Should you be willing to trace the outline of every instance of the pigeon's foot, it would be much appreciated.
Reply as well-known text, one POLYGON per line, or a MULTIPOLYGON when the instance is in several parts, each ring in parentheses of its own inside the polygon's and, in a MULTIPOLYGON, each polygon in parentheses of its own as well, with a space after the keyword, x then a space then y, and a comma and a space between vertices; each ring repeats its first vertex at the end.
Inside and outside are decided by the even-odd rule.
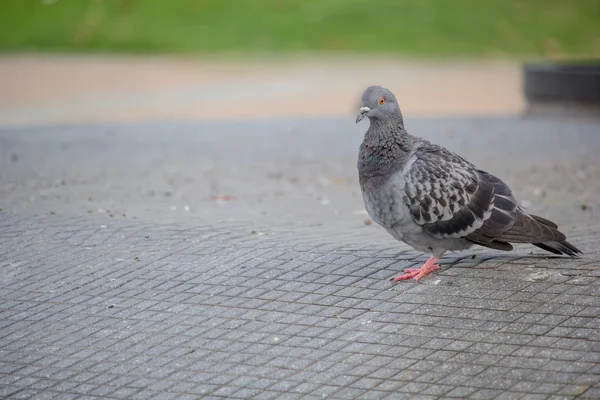
POLYGON ((418 281, 424 276, 431 272, 440 268, 436 263, 438 259, 431 256, 420 269, 410 268, 405 269, 406 274, 400 275, 392 279, 394 281, 398 281, 413 278, 418 281))

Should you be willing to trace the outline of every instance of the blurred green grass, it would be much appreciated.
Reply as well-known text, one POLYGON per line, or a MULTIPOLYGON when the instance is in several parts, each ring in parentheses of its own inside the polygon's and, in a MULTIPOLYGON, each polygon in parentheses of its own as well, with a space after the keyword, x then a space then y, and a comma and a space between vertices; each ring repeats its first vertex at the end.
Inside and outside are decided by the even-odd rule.
POLYGON ((376 52, 423 56, 479 56, 500 55, 534 57, 600 56, 600 0, 283 0, 0 0, 0 49, 7 51, 90 51, 203 53, 243 52, 376 52))

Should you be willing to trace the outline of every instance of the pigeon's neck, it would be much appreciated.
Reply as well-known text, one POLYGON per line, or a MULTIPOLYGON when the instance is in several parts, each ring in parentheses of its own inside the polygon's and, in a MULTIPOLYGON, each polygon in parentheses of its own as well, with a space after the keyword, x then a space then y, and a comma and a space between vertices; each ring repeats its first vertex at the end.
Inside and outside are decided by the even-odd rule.
POLYGON ((383 123, 376 120, 371 120, 371 124, 365 135, 359 156, 358 165, 359 169, 366 175, 385 175, 398 169, 405 163, 411 150, 412 150, 414 138, 405 131, 402 121, 387 121, 383 123))
POLYGON ((409 149, 412 145, 412 138, 404 128, 403 120, 401 118, 394 120, 381 121, 377 119, 371 119, 369 128, 364 138, 374 142, 380 141, 383 144, 387 143, 391 141, 401 146, 405 145, 409 149))

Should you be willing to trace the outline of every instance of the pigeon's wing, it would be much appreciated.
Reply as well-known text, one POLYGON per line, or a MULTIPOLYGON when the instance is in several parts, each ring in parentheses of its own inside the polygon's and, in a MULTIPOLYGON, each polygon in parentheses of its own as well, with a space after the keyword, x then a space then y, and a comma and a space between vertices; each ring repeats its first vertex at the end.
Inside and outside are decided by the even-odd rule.
POLYGON ((509 188, 498 178, 484 171, 477 171, 479 180, 492 183, 494 190, 493 196, 492 211, 489 219, 485 220, 482 226, 470 234, 466 238, 476 243, 484 245, 492 241, 501 242, 526 243, 538 243, 552 241, 565 241, 565 235, 558 231, 557 225, 550 221, 540 217, 528 214, 519 207, 509 188), (502 223, 510 221, 510 224, 502 223))
POLYGON ((503 190, 498 195, 507 194, 506 199, 501 196, 499 201, 504 210, 494 212, 495 182, 481 177, 481 173, 472 165, 457 155, 445 149, 425 142, 415 152, 415 160, 405 173, 405 200, 416 223, 423 226, 424 230, 438 238, 451 237, 460 238, 465 237, 479 229, 494 215, 494 220, 489 223, 487 229, 488 233, 500 234, 510 228, 515 220, 514 210, 517 206, 508 188, 498 180, 499 185, 503 190))
POLYGON ((509 187, 498 178, 484 171, 477 169, 471 164, 457 155, 441 147, 426 143, 415 154, 416 160, 405 173, 405 201, 415 222, 433 236, 441 239, 447 237, 464 238, 474 243, 501 250, 512 250, 509 242, 526 243, 540 243, 565 240, 564 235, 557 230, 555 224, 539 217, 529 215, 521 210, 509 187))

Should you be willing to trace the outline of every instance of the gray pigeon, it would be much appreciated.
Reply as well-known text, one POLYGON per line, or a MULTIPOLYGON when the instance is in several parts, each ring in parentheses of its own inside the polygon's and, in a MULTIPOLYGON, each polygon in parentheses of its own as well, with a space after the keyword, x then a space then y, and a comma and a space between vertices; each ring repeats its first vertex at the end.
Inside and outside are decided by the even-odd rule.
POLYGON ((436 262, 447 251, 458 251, 467 249, 475 244, 498 250, 509 251, 513 249, 511 243, 531 243, 538 247, 555 254, 566 254, 575 258, 581 251, 566 241, 566 237, 553 222, 526 212, 519 206, 509 187, 494 175, 479 169, 459 156, 442 147, 407 133, 397 100, 391 91, 381 86, 369 86, 363 94, 360 111, 356 119, 356 124, 365 117, 369 118, 370 124, 359 150, 358 163, 359 180, 366 209, 373 220, 382 226, 396 239, 404 242, 419 251, 432 255, 420 269, 407 269, 405 274, 395 277, 395 281, 413 278, 417 281, 430 272, 439 268, 436 262))

